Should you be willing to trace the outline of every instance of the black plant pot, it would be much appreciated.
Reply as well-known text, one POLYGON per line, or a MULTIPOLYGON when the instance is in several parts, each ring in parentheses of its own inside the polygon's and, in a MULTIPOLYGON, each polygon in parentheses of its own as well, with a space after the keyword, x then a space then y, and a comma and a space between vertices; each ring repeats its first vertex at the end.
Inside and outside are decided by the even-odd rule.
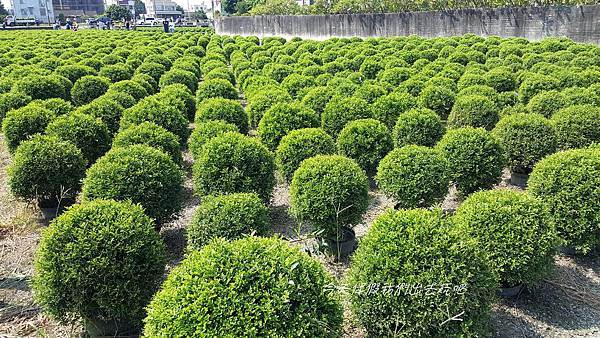
POLYGON ((527 187, 527 183, 529 178, 529 174, 513 172, 511 172, 511 174, 510 181, 511 185, 517 186, 524 189, 527 187))
POLYGON ((523 284, 518 284, 520 285, 509 287, 501 287, 498 291, 497 293, 499 297, 506 298, 512 298, 516 297, 521 293, 523 289, 523 284))
POLYGON ((66 208, 74 204, 75 204, 75 199, 71 198, 64 198, 60 200, 56 198, 49 198, 45 199, 38 200, 38 206, 42 214, 42 220, 51 220, 58 216, 66 210, 66 208))
POLYGON ((351 255, 356 249, 358 245, 355 233, 353 229, 345 227, 342 227, 340 236, 336 236, 327 238, 326 237, 324 241, 326 245, 326 251, 333 255, 337 257, 347 257, 351 255))
POLYGON ((126 320, 114 320, 91 319, 87 318, 85 321, 85 327, 88 337, 92 338, 109 337, 126 337, 137 336, 139 332, 139 327, 135 325, 130 321, 126 320))

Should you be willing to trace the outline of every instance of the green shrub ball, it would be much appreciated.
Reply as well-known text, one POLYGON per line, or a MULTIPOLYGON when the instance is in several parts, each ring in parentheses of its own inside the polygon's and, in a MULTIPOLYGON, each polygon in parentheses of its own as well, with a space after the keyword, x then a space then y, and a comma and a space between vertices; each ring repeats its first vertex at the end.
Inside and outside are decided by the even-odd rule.
POLYGON ((104 94, 109 88, 110 84, 110 80, 104 77, 88 75, 80 78, 75 82, 71 91, 71 96, 73 103, 77 106, 81 106, 88 103, 104 94))
POLYGON ((198 87, 196 93, 196 97, 198 102, 202 102, 204 100, 209 98, 220 97, 233 100, 238 99, 238 93, 233 85, 229 81, 222 79, 210 79, 202 82, 198 87))
POLYGON ((256 192, 264 201, 268 201, 275 183, 274 172, 274 155, 258 139, 230 132, 213 138, 204 145, 193 166, 193 180, 195 193, 200 196, 213 195, 242 192, 256 192))
POLYGON ((555 152, 557 143, 555 130, 551 122, 542 116, 537 114, 528 114, 518 113, 503 117, 492 132, 500 141, 505 149, 510 170, 517 173, 529 174, 535 164, 544 157, 555 152))
POLYGON ((450 130, 443 136, 436 146, 444 155, 449 162, 449 170, 451 181, 456 184, 458 192, 467 195, 478 190, 484 190, 489 189, 500 182, 503 169, 506 163, 505 151, 498 139, 484 129, 480 128, 465 127, 450 130))
POLYGON ((395 149, 386 156, 379 164, 375 179, 379 188, 387 195, 394 198, 397 208, 407 208, 430 207, 443 200, 448 192, 450 180, 448 169, 448 162, 440 150, 416 145, 410 145, 395 149))
POLYGON ((178 83, 183 84, 187 87, 190 91, 195 92, 198 86, 198 78, 191 72, 185 70, 179 69, 172 69, 162 75, 159 81, 159 86, 161 89, 169 85, 178 83))
POLYGON ((448 117, 448 127, 463 127, 467 126, 476 127, 481 127, 488 130, 491 130, 499 120, 499 110, 496 104, 490 99, 484 96, 478 95, 467 95, 458 97, 448 117))
POLYGON ((289 183, 292 179, 293 175, 296 170, 304 160, 317 155, 332 155, 336 153, 336 146, 332 137, 319 128, 306 128, 291 131, 285 136, 281 140, 275 154, 276 163, 284 178, 289 183))
POLYGON ((408 93, 394 93, 384 96, 377 99, 372 105, 373 117, 384 123, 390 130, 393 129, 399 116, 403 113, 417 107, 417 99, 408 93))
POLYGON ((554 248, 557 243, 556 229, 550 219, 546 205, 540 200, 523 192, 506 189, 498 189, 487 191, 477 192, 468 197, 458 208, 453 218, 454 225, 462 228, 480 243, 480 247, 488 255, 492 268, 498 272, 502 287, 511 287, 522 284, 531 285, 539 282, 548 275, 553 265, 554 248))
POLYGON ((536 164, 528 182, 528 192, 544 201, 548 206, 555 224, 560 236, 566 241, 566 245, 575 247, 578 251, 584 254, 600 248, 600 206, 598 202, 600 198, 600 147, 595 146, 583 149, 576 149, 556 153, 545 158, 536 164))
POLYGON ((159 150, 146 145, 133 145, 126 147, 113 149, 100 159, 88 169, 86 177, 83 182, 82 195, 84 201, 99 199, 130 200, 141 205, 147 214, 161 224, 173 218, 179 211, 181 207, 183 188, 183 173, 167 154, 159 150))
POLYGON ((451 90, 445 87, 433 85, 429 85, 423 89, 418 98, 418 103, 421 107, 430 109, 436 112, 442 119, 446 119, 452 108, 454 104, 456 94, 451 90))
POLYGON ((211 98, 203 101, 198 104, 197 111, 195 115, 195 122, 198 123, 205 122, 211 120, 221 120, 236 125, 240 133, 247 134, 249 129, 248 122, 248 116, 239 101, 221 98, 211 98))
POLYGON ((204 145, 213 138, 228 132, 238 132, 238 128, 234 125, 221 120, 213 120, 197 124, 192 132, 188 142, 189 148, 193 158, 198 159, 202 151, 204 145))
POLYGON ((55 118, 55 115, 49 110, 37 105, 30 105, 14 110, 10 110, 2 122, 2 130, 4 134, 4 140, 9 151, 12 154, 22 142, 28 139, 34 135, 43 133, 48 124, 55 118))
POLYGON ((190 122, 193 121, 196 113, 196 100, 194 95, 185 85, 181 84, 172 84, 162 88, 160 92, 157 96, 158 99, 164 103, 175 106, 187 117, 190 122))
POLYGON ((215 240, 198 251, 191 252, 183 262, 170 273, 167 279, 148 307, 148 315, 145 321, 144 334, 151 337, 176 336, 180 337, 215 336, 240 337, 244 336, 281 337, 304 335, 315 337, 336 337, 340 335, 343 313, 341 303, 330 286, 334 283, 333 278, 327 274, 321 264, 316 260, 280 239, 251 237, 229 242, 222 239, 215 240))
POLYGON ((124 111, 120 123, 120 131, 134 125, 140 124, 144 122, 152 122, 166 129, 176 135, 180 144, 186 144, 189 135, 188 120, 181 111, 161 100, 154 97, 149 97, 140 101, 132 107, 124 111))
POLYGON ((336 138, 340 131, 345 127, 347 123, 355 120, 371 118, 373 114, 370 106, 365 100, 354 97, 346 97, 336 96, 328 103, 322 114, 321 127, 329 134, 336 138))
POLYGON ((564 94, 556 90, 551 90, 549 91, 543 91, 537 94, 531 98, 527 105, 527 109, 532 113, 536 113, 542 115, 547 118, 549 118, 557 112, 563 108, 567 106, 568 102, 564 94))
POLYGON ((113 140, 112 147, 117 148, 125 147, 137 144, 142 144, 150 146, 160 150, 168 154, 175 163, 179 165, 183 165, 183 160, 180 145, 177 138, 174 134, 159 126, 151 122, 144 122, 140 124, 132 126, 118 133, 113 140))
POLYGON ((52 98, 67 98, 67 93, 65 87, 60 80, 52 76, 40 76, 34 75, 22 78, 15 83, 14 88, 15 92, 23 93, 33 99, 40 99, 42 100, 52 98))
POLYGON ((46 134, 57 137, 65 141, 69 141, 79 148, 87 161, 88 165, 92 164, 101 156, 111 148, 111 140, 106 125, 101 120, 85 114, 79 113, 72 113, 70 114, 62 115, 53 120, 46 128, 46 134))
POLYGON ((303 161, 294 174, 290 187, 290 202, 292 214, 299 220, 309 222, 314 226, 315 230, 325 238, 335 238, 339 236, 342 227, 352 227, 359 223, 368 206, 368 192, 369 188, 366 174, 352 159, 337 155, 319 155, 303 161))
POLYGON ((258 125, 257 133, 261 141, 272 151, 276 149, 281 139, 290 131, 296 129, 319 127, 319 119, 317 114, 312 110, 299 103, 277 103, 265 112, 258 125))
POLYGON ((401 147, 412 144, 430 147, 434 146, 441 138, 445 134, 445 129, 440 117, 432 110, 424 108, 412 109, 400 115, 393 129, 392 137, 395 147, 401 147))
POLYGON ((242 238, 245 235, 254 234, 258 236, 263 236, 268 235, 271 230, 269 211, 263 203, 258 195, 254 193, 236 193, 232 194, 219 196, 208 196, 202 199, 202 203, 195 213, 187 229, 188 243, 188 247, 193 250, 197 250, 208 243, 215 238, 224 238, 230 240, 242 238))
POLYGON ((337 146, 339 154, 350 158, 356 161, 363 170, 370 174, 374 174, 379 162, 393 147, 393 141, 390 133, 386 126, 380 121, 373 119, 362 119, 349 122, 339 134, 337 140, 337 146))
POLYGON ((158 288, 163 275, 166 262, 165 246, 159 235, 154 229, 152 220, 145 214, 140 206, 125 202, 97 200, 73 206, 55 220, 43 233, 35 258, 33 285, 35 298, 44 310, 63 322, 70 321, 77 318, 127 321, 139 327, 145 314, 145 308, 158 288))
POLYGON ((388 337, 392 331, 396 337, 464 337, 485 336, 497 285, 497 275, 489 268, 487 259, 479 248, 477 242, 461 233, 437 210, 414 209, 396 211, 390 210, 378 217, 362 240, 353 257, 347 280, 352 311, 371 337, 388 337), (463 321, 451 321, 444 325, 439 324, 458 313, 463 321), (376 285, 377 289, 369 291, 372 285, 376 285))
POLYGON ((582 106, 572 106, 561 110, 552 116, 551 121, 555 127, 558 149, 562 150, 579 148, 583 148, 595 143, 600 143, 600 108, 592 105, 586 105, 582 106))
POLYGON ((31 139, 24 142, 18 147, 11 164, 8 168, 8 184, 12 193, 19 198, 32 201, 55 200, 65 197, 74 197, 80 189, 82 179, 85 174, 86 161, 81 152, 76 146, 69 142, 64 141, 56 137, 38 135, 31 139))

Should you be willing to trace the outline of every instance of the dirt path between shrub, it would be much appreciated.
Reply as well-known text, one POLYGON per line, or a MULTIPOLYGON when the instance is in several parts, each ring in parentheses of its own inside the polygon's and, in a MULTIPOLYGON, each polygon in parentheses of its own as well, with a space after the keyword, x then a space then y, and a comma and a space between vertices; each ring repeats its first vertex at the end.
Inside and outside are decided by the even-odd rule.
MULTIPOLYGON (((501 300, 494 306, 490 325, 493 337, 503 338, 534 337, 568 338, 575 337, 600 337, 600 256, 571 257, 560 254, 555 257, 556 267, 552 276, 534 289, 528 290, 515 299, 501 300)), ((82 328, 77 325, 60 325, 44 314, 33 300, 29 282, 33 271, 32 262, 41 231, 46 225, 39 221, 37 211, 31 206, 15 200, 9 193, 6 171, 10 158, 0 135, 0 337, 78 337, 82 328)), ((337 262, 314 251, 315 243, 309 239, 310 228, 297 223, 289 214, 289 193, 286 185, 280 184, 274 190, 271 209, 274 232, 296 244, 305 248, 324 263, 327 269, 339 279, 343 279, 349 266, 348 261, 337 262)), ((185 256, 185 229, 199 203, 198 199, 193 196, 190 171, 191 161, 189 154, 185 152, 186 170, 185 191, 186 203, 180 217, 162 228, 161 232, 170 253, 168 271, 185 256)), ((360 225, 355 228, 358 238, 366 233, 369 224, 387 208, 393 206, 393 202, 377 191, 371 191, 369 209, 360 225)), ((366 337, 365 333, 352 317, 350 311, 346 310, 343 337, 348 338, 366 337)), ((451 194, 442 205, 445 210, 454 210, 460 201, 451 194)), ((499 186, 507 186, 506 180, 499 186)))

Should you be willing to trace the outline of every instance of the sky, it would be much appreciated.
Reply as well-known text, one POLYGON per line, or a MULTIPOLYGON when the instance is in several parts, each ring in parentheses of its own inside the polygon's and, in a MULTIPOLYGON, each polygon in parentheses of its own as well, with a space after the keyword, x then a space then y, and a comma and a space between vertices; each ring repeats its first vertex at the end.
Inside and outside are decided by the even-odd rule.
MULTIPOLYGON (((175 2, 176 2, 185 9, 187 9, 189 2, 189 6, 194 6, 192 5, 201 4, 210 5, 211 0, 175 0, 175 2)), ((11 0, 1 0, 5 7, 6 8, 12 8, 11 1, 11 0)), ((14 1, 19 1, 17 0, 12 0, 14 1)))

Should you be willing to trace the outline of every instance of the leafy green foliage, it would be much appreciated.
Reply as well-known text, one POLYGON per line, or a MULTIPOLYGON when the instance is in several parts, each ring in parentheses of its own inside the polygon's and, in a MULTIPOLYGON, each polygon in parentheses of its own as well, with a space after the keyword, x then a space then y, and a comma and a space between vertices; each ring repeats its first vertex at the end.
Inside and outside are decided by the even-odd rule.
POLYGON ((344 127, 338 136, 337 141, 337 147, 340 154, 355 160, 363 170, 370 174, 375 173, 379 162, 393 147, 393 143, 390 132, 382 122, 374 119, 363 119, 350 122, 344 127))
POLYGON ((492 100, 484 96, 478 95, 468 95, 457 97, 456 101, 448 117, 448 123, 449 127, 463 127, 467 126, 476 127, 481 127, 490 130, 495 126, 499 119, 498 107, 492 100))
POLYGON ((546 157, 536 164, 528 182, 528 191, 547 203, 558 232, 568 245, 573 246, 580 252, 585 253, 600 248, 600 207, 597 202, 600 198, 600 147, 591 147, 586 149, 578 149, 555 153, 546 157))
POLYGON ((113 140, 112 147, 115 148, 125 147, 137 144, 147 145, 163 151, 170 156, 174 163, 182 166, 183 162, 180 145, 178 142, 177 136, 163 128, 151 122, 144 122, 140 124, 132 126, 118 133, 113 140))
POLYGON ((319 128, 304 128, 290 131, 287 135, 282 138, 275 152, 275 158, 277 166, 286 181, 291 181, 293 175, 296 170, 304 160, 317 155, 333 155, 336 151, 336 146, 332 137, 319 128))
POLYGON ((408 208, 429 207, 442 201, 448 192, 450 180, 448 169, 448 162, 440 150, 415 145, 409 145, 393 150, 380 161, 375 179, 379 188, 386 194, 394 198, 398 208, 408 208))
POLYGON ((595 106, 589 105, 580 106, 576 105, 561 110, 552 116, 551 121, 555 129, 558 149, 564 150, 568 149, 583 148, 588 146, 593 143, 600 143, 600 108, 595 106))
POLYGON ((373 114, 370 106, 365 100, 354 97, 347 97, 335 96, 330 100, 322 114, 322 118, 321 123, 322 127, 326 132, 334 137, 338 135, 341 130, 345 127, 347 123, 355 120, 371 118, 373 114))
POLYGON ((128 320, 139 326, 145 314, 145 307, 158 287, 163 274, 166 262, 165 245, 153 225, 153 221, 145 214, 140 206, 127 202, 119 202, 104 200, 97 200, 76 205, 60 216, 44 231, 35 258, 35 271, 33 285, 35 298, 47 312, 64 322, 80 319, 128 320))
POLYGON ((340 333, 342 321, 342 305, 330 286, 334 282, 318 261, 280 239, 250 237, 230 242, 221 239, 213 241, 200 250, 190 253, 184 261, 170 273, 162 288, 149 305, 144 331, 146 336, 172 336, 191 337, 198 334, 198 328, 202 327, 202 334, 209 336, 291 336, 302 334, 318 337, 337 337, 340 333))
POLYGON ((248 116, 242 106, 238 101, 217 97, 215 98, 210 98, 203 101, 198 104, 198 109, 195 115, 195 123, 199 123, 214 120, 221 120, 236 125, 240 133, 244 134, 248 134, 248 116))
POLYGON ((295 172, 290 187, 290 203, 292 212, 297 219, 310 222, 314 227, 316 231, 326 237, 338 237, 342 227, 351 227, 360 221, 368 205, 368 183, 366 174, 353 160, 337 155, 319 155, 303 161, 300 166, 295 172))
POLYGON ((221 120, 212 120, 206 122, 198 123, 195 127, 188 141, 190 150, 194 159, 198 159, 202 151, 204 145, 213 138, 227 132, 238 132, 238 128, 234 125, 221 120))
POLYGON ((160 150, 144 145, 137 145, 112 149, 88 169, 86 177, 83 182, 82 194, 84 202, 96 199, 130 200, 141 205, 149 216, 156 220, 159 224, 169 220, 177 214, 181 207, 183 188, 183 174, 177 165, 173 162, 169 156, 160 150))
POLYGON ((71 90, 71 94, 72 100, 75 105, 80 106, 89 103, 103 94, 109 89, 110 84, 110 80, 104 77, 94 76, 88 75, 81 78, 76 81, 73 86, 71 90))
POLYGON ((427 108, 432 110, 436 112, 441 118, 445 119, 448 115, 452 108, 454 104, 455 98, 455 93, 449 89, 444 87, 433 85, 429 85, 423 89, 418 98, 418 102, 421 107, 427 108))
POLYGON ((238 99, 238 93, 234 86, 228 81, 223 79, 210 79, 202 82, 198 87, 196 94, 197 101, 201 102, 206 99, 211 98, 220 97, 233 100, 238 99))
POLYGON ((269 199, 275 183, 274 172, 274 156, 259 140, 236 133, 229 132, 213 138, 205 144, 197 157, 193 167, 193 180, 195 193, 200 196, 223 194, 241 192, 255 192, 265 201, 269 199))
POLYGON ((475 240, 467 237, 442 216, 439 210, 430 211, 421 209, 396 211, 390 210, 378 217, 362 240, 353 257, 347 280, 350 293, 351 308, 369 336, 387 336, 391 333, 398 337, 453 337, 486 335, 487 323, 497 284, 497 275, 489 267, 488 262, 475 240), (452 321, 443 326, 439 324, 448 319, 448 314, 461 313, 462 321, 452 321), (370 291, 370 285, 378 285, 377 289, 370 291))
POLYGON ((506 162, 505 151, 499 140, 482 128, 465 127, 465 128, 450 129, 442 138, 436 147, 441 150, 449 162, 449 170, 451 181, 455 183, 459 192, 467 195, 478 190, 485 190, 490 188, 500 182, 502 171, 506 162))
POLYGON ((498 272, 503 287, 510 287, 521 284, 530 285, 539 282, 548 274, 553 265, 554 248, 557 243, 557 235, 553 224, 550 219, 547 207, 542 201, 525 193, 507 189, 494 190, 478 192, 471 195, 459 206, 453 218, 454 225, 461 228, 478 240, 480 247, 488 256, 492 268, 498 272))
POLYGON ((10 153, 14 153, 19 144, 36 134, 43 133, 46 127, 56 116, 49 110, 37 105, 29 105, 18 109, 9 111, 2 122, 2 128, 5 138, 5 142, 10 153))
POLYGON ((69 142, 63 141, 55 137, 47 136, 37 136, 28 141, 23 142, 15 152, 12 164, 8 167, 8 184, 12 193, 16 196, 23 199, 40 201, 45 200, 57 200, 63 197, 75 196, 81 185, 80 181, 84 176, 86 162, 79 149, 69 142))
POLYGON ((236 193, 232 194, 213 197, 209 196, 203 198, 202 203, 195 213, 187 229, 188 243, 188 247, 193 250, 201 249, 205 245, 213 239, 218 237, 232 240, 241 238, 245 235, 254 234, 261 236, 270 234, 271 229, 269 215, 269 211, 263 203, 258 195, 254 193, 236 193))
POLYGON ((393 130, 393 142, 396 147, 401 147, 412 144, 430 147, 434 146, 441 138, 444 134, 445 130, 440 117, 432 110, 424 108, 416 108, 401 114, 397 121, 393 130))
POLYGON ((313 111, 300 103, 277 103, 265 112, 259 123, 257 132, 260 139, 272 152, 276 149, 281 139, 290 131, 296 129, 319 127, 319 120, 317 114, 313 111))
POLYGON ((555 152, 557 143, 555 130, 551 122, 542 116, 537 114, 513 114, 502 118, 492 132, 501 142, 505 149, 510 170, 519 173, 530 173, 536 163, 544 157, 555 152))
POLYGON ((147 97, 139 102, 131 108, 125 110, 120 121, 120 129, 123 130, 132 125, 140 124, 147 121, 152 122, 166 129, 176 135, 180 144, 185 144, 189 135, 188 121, 184 115, 175 107, 171 106, 155 97, 147 97))

